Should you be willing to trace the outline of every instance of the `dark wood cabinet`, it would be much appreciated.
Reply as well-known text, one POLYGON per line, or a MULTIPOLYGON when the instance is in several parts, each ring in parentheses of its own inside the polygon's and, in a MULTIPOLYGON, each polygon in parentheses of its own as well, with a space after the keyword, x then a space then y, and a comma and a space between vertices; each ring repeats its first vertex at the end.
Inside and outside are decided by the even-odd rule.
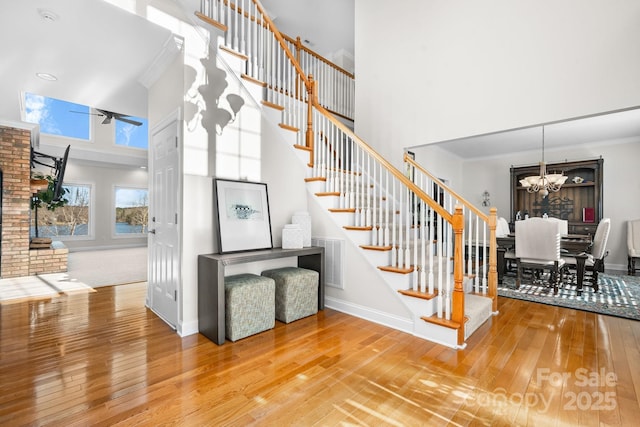
POLYGON ((569 178, 558 192, 550 192, 546 198, 541 192, 530 192, 520 184, 520 180, 527 176, 538 175, 540 171, 539 165, 516 167, 511 167, 511 213, 510 222, 514 221, 519 210, 523 218, 525 214, 540 217, 546 213, 550 216, 568 220, 570 234, 594 234, 598 224, 603 215, 603 159, 599 159, 547 164, 547 173, 562 172, 569 178))

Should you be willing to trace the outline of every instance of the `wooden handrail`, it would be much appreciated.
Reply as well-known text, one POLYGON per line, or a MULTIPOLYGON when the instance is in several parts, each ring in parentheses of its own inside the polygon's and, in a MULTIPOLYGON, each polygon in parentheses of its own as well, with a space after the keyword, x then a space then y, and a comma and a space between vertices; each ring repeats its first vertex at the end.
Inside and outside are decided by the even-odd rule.
POLYGON ((259 0, 253 0, 257 7, 261 15, 271 29, 271 30, 274 35, 287 56, 294 67, 300 79, 304 82, 306 88, 309 89, 310 83, 306 76, 304 72, 288 47, 282 35, 277 28, 271 19, 267 14, 264 9, 259 0))
POLYGON ((352 139, 370 155, 389 171, 401 182, 449 223, 451 223, 453 216, 428 195, 407 177, 361 139, 351 131, 348 127, 338 120, 316 101, 318 100, 311 98, 315 108, 336 126, 352 139))
MULTIPOLYGON (((308 53, 309 54, 314 57, 350 78, 354 79, 355 75, 332 62, 313 50, 301 44, 297 44, 295 39, 278 31, 283 39, 297 46, 297 48, 308 53)), ((258 0, 253 0, 261 14, 266 18, 264 20, 257 17, 252 16, 249 11, 243 11, 242 8, 238 7, 234 4, 230 4, 228 0, 224 0, 224 4, 229 6, 233 10, 251 20, 266 28, 267 28, 267 23, 272 29, 276 28, 272 21, 264 11, 264 9, 258 0)), ((223 25, 201 13, 196 11, 195 13, 197 17, 206 22, 221 29, 226 30, 226 26, 223 25)))
MULTIPOLYGON (((353 79, 355 78, 354 74, 353 74, 327 59, 323 57, 323 56, 301 44, 300 43, 299 49, 307 52, 312 56, 317 57, 321 61, 344 74, 348 77, 353 79)), ((295 40, 291 37, 285 34, 282 34, 283 38, 293 44, 298 46, 296 42, 299 37, 295 40)))
MULTIPOLYGON (((296 57, 303 50, 314 54, 316 53, 302 46, 300 42, 283 36, 266 12, 259 0, 253 0, 261 19, 249 17, 261 26, 266 26, 271 32, 284 52, 295 72, 298 82, 304 82, 307 99, 307 117, 306 144, 310 152, 310 165, 313 166, 315 145, 312 118, 314 108, 331 123, 362 150, 367 156, 387 171, 387 180, 389 172, 403 186, 415 195, 443 220, 450 224, 454 232, 453 256, 454 272, 454 288, 451 296, 453 300, 447 302, 447 317, 459 325, 457 335, 458 346, 464 344, 465 328, 464 323, 464 296, 463 283, 462 236, 465 225, 464 220, 463 207, 457 204, 454 213, 449 212, 415 183, 367 144, 319 102, 316 84, 313 74, 306 75, 302 69, 300 62, 296 57), (295 48, 296 56, 290 50, 295 48), (288 43, 294 46, 290 49, 288 43)), ((486 222, 493 224, 491 235, 495 243, 495 215, 491 219, 467 202, 446 186, 441 185, 462 203, 467 204, 470 209, 486 222)), ((320 59, 342 72, 343 70, 318 55, 320 59)), ((248 16, 245 11, 234 5, 236 12, 248 16)), ((299 93, 296 85, 295 94, 296 98, 301 97, 303 93, 299 93)), ((497 273, 495 264, 489 270, 497 273)), ((495 244, 490 253, 496 253, 495 244)), ((224 0, 227 5, 231 6, 229 0, 224 0)), ((442 315, 440 307, 437 315, 442 315)), ((423 171, 428 176, 432 176, 428 172, 423 171)), ((344 73, 352 78, 351 73, 344 73)))
POLYGON ((456 198, 459 202, 470 210, 483 220, 484 222, 489 223, 489 217, 484 213, 478 209, 472 204, 465 199, 441 181, 436 177, 427 171, 418 163, 413 159, 406 153, 404 155, 404 161, 408 163, 412 166, 416 168, 422 173, 426 175, 432 179, 432 181, 437 182, 439 186, 456 198))

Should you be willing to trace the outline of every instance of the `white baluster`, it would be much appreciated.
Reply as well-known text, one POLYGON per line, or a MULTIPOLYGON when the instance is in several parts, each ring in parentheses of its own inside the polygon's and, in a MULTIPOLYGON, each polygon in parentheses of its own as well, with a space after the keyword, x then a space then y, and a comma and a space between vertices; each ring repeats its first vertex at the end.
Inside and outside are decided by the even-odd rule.
MULTIPOLYGON (((245 0, 241 0, 241 5, 239 9, 237 5, 236 16, 240 14, 240 39, 241 37, 240 52, 246 55, 246 51, 245 28, 245 21, 244 17, 245 7, 245 0)), ((236 3, 237 4, 237 0, 236 3)))
POLYGON ((404 203, 404 196, 406 193, 403 185, 399 183, 399 210, 400 212, 398 216, 398 255, 397 253, 398 260, 397 265, 400 269, 404 266, 404 262, 403 233, 404 232, 403 225, 403 219, 405 206, 404 203))
POLYGON ((405 217, 406 222, 405 227, 406 227, 405 240, 404 267, 409 270, 410 267, 411 260, 410 253, 410 243, 411 217, 412 195, 411 191, 407 188, 407 205, 405 217))
POLYGON ((392 217, 391 234, 391 266, 397 267, 397 251, 396 244, 397 246, 396 235, 397 232, 396 229, 396 181, 393 177, 392 180, 392 200, 393 200, 391 213, 392 217))
MULTIPOLYGON (((479 292, 479 286, 480 282, 479 277, 480 272, 479 267, 479 259, 480 255, 479 248, 479 218, 477 215, 473 214, 475 217, 475 275, 474 282, 475 292, 479 292)), ((469 210, 469 216, 472 216, 471 210, 469 210)))
POLYGON ((428 205, 422 201, 420 215, 421 213, 420 227, 421 249, 421 256, 420 279, 420 288, 421 292, 426 292, 427 288, 426 265, 426 252, 427 238, 426 234, 427 230, 426 221, 426 210, 428 205))
POLYGON ((383 244, 385 246, 389 246, 390 242, 389 243, 390 238, 389 227, 389 211, 391 203, 390 197, 389 186, 389 171, 385 169, 385 191, 386 195, 385 208, 384 231, 383 244))

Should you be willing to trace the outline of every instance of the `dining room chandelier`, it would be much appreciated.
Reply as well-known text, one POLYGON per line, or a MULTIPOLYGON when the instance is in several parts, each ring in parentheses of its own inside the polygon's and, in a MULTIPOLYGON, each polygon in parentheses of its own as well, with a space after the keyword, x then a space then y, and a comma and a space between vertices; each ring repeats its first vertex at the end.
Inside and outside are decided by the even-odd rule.
POLYGON ((544 160, 544 151, 545 133, 544 126, 542 126, 542 161, 539 162, 540 168, 540 175, 527 176, 519 181, 522 186, 527 189, 527 191, 531 193, 536 192, 541 192, 544 198, 551 192, 558 192, 567 179, 568 177, 560 173, 547 174, 546 168, 546 164, 544 160))

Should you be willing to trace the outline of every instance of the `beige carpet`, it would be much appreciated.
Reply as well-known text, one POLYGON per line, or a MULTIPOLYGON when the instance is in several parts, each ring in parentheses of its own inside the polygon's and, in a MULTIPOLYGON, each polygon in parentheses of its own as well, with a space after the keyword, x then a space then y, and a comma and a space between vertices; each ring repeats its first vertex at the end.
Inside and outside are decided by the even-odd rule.
POLYGON ((70 252, 68 260, 68 274, 70 278, 80 281, 92 287, 104 286, 143 281, 147 281, 147 246, 131 248, 91 251, 70 252))
POLYGON ((55 273, 21 277, 0 279, 0 303, 4 304, 27 300, 52 298, 64 294, 83 292, 93 292, 93 288, 103 286, 145 281, 147 280, 147 247, 142 247, 94 251, 70 252, 68 260, 68 271, 64 273, 55 273))

